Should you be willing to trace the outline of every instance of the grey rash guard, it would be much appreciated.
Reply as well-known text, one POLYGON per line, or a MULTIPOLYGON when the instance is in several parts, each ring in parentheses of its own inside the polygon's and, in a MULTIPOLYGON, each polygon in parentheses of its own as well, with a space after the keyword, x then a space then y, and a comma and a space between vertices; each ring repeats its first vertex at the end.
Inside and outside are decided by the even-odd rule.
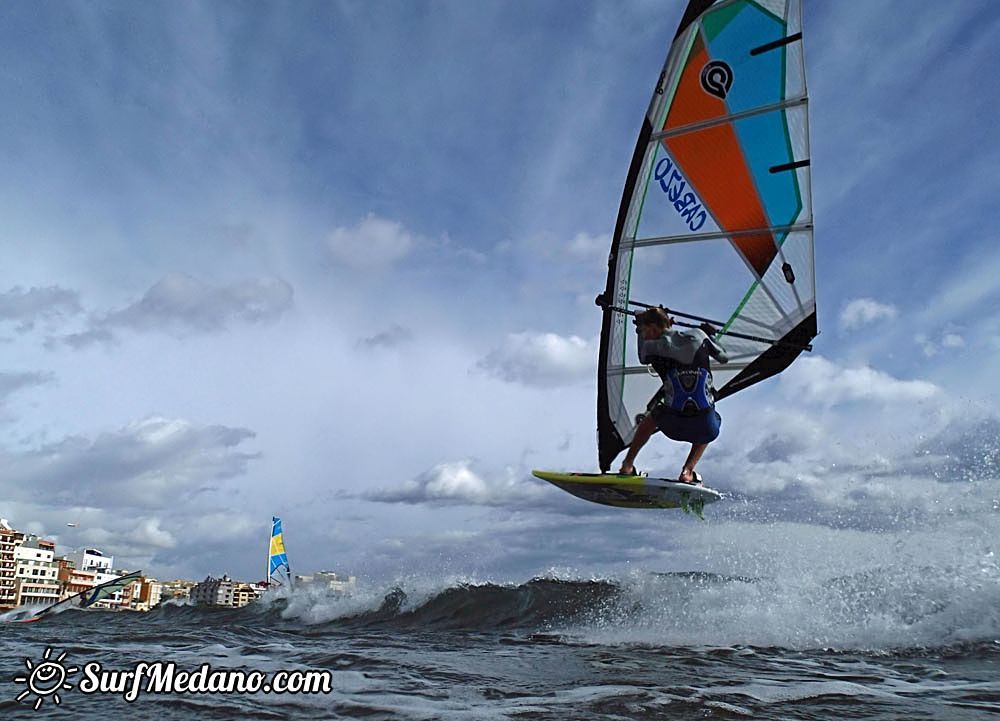
POLYGON ((653 357, 666 359, 680 365, 691 366, 708 367, 707 354, 721 363, 727 362, 728 357, 723 348, 710 338, 699 328, 679 330, 667 329, 659 338, 652 340, 645 340, 640 337, 638 351, 640 363, 646 364, 651 363, 653 357))
POLYGON ((673 404, 674 396, 673 384, 669 377, 669 370, 676 367, 703 368, 707 370, 706 389, 710 405, 714 396, 709 360, 709 356, 721 363, 727 362, 728 357, 724 349, 699 328, 678 330, 668 329, 658 339, 646 340, 639 336, 638 349, 639 360, 643 364, 652 364, 663 382, 662 389, 657 395, 662 397, 663 403, 669 407, 673 404))

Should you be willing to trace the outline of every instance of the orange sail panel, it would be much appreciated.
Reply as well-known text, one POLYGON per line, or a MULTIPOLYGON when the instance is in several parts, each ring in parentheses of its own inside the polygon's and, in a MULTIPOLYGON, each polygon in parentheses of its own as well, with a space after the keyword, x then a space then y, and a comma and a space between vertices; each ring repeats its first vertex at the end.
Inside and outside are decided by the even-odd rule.
MULTIPOLYGON (((769 227, 769 223, 732 123, 727 123, 667 138, 664 144, 722 230, 729 232, 769 227)), ((663 129, 667 131, 729 115, 725 101, 708 93, 703 89, 701 76, 710 59, 699 34, 695 40, 663 129)), ((732 237, 732 243, 759 278, 763 275, 778 252, 772 233, 765 231, 760 233, 732 237)))

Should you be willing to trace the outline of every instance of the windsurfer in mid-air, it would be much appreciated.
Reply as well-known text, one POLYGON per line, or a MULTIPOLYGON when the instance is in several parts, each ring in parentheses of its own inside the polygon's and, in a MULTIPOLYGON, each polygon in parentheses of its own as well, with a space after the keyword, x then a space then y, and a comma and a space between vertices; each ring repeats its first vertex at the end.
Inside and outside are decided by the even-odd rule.
POLYGON ((716 439, 720 433, 721 417, 715 408, 709 357, 723 363, 727 361, 726 351, 710 337, 717 332, 709 323, 693 329, 672 329, 674 321, 663 308, 649 308, 634 318, 638 336, 638 354, 641 363, 651 365, 664 382, 637 428, 620 470, 620 475, 638 475, 634 465, 636 456, 655 431, 659 430, 673 440, 692 443, 691 448, 678 479, 686 483, 701 483, 701 477, 694 469, 710 442, 716 439))

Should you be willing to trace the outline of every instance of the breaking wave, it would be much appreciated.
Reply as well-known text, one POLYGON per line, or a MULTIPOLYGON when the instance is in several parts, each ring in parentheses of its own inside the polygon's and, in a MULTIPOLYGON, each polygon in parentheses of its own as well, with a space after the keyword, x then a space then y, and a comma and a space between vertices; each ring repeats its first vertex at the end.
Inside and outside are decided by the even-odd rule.
POLYGON ((696 572, 640 574, 618 579, 582 580, 548 577, 517 584, 481 583, 446 583, 406 589, 404 584, 347 597, 334 596, 309 588, 266 598, 257 605, 240 609, 165 608, 157 612, 168 617, 195 616, 208 623, 246 625, 249 615, 263 616, 273 628, 322 628, 326 630, 429 632, 506 632, 522 637, 568 643, 678 647, 761 647, 799 649, 857 650, 896 653, 978 649, 1000 653, 1000 576, 979 572, 980 578, 971 578, 963 570, 928 567, 917 573, 884 568, 820 579, 734 576, 696 572))

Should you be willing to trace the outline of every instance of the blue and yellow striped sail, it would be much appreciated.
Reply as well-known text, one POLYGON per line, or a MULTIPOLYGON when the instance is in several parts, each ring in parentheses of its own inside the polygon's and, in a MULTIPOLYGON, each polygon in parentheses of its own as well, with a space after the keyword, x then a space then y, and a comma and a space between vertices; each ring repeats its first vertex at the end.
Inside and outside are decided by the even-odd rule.
POLYGON ((285 574, 286 578, 290 578, 290 568, 284 545, 281 519, 273 515, 269 550, 268 577, 271 581, 274 577, 275 573, 283 569, 285 574))

